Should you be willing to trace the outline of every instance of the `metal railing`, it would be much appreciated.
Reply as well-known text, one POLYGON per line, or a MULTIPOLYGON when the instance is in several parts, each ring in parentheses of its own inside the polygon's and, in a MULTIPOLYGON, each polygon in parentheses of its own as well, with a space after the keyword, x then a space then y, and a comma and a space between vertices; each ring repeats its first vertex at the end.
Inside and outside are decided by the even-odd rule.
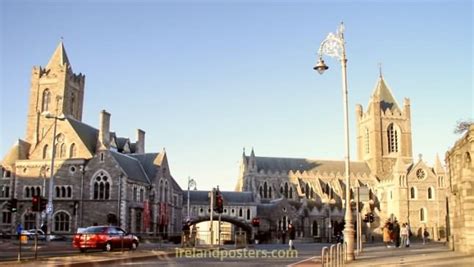
POLYGON ((347 261, 347 245, 345 242, 342 244, 340 243, 331 245, 329 248, 327 246, 322 248, 321 255, 321 262, 323 267, 337 267, 344 266, 347 261))

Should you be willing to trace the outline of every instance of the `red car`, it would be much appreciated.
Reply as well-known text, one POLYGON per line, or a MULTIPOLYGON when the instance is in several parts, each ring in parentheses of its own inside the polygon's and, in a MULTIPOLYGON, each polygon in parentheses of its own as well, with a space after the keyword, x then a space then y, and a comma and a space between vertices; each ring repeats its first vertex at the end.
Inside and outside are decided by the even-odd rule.
POLYGON ((73 245, 75 248, 79 248, 81 252, 85 252, 88 249, 102 249, 106 251, 110 251, 115 248, 120 248, 124 247, 133 250, 137 249, 139 243, 139 239, 135 235, 129 234, 119 227, 113 226, 91 226, 74 235, 73 241, 73 245))

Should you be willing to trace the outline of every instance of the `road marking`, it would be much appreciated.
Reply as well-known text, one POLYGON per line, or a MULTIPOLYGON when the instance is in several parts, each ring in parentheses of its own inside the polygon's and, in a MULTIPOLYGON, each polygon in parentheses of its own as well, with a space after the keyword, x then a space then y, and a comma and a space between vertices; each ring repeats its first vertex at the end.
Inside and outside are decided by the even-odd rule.
POLYGON ((287 265, 287 267, 289 267, 296 266, 296 265, 301 263, 304 262, 309 261, 315 258, 320 257, 318 256, 314 256, 309 258, 308 258, 297 262, 292 264, 287 265))

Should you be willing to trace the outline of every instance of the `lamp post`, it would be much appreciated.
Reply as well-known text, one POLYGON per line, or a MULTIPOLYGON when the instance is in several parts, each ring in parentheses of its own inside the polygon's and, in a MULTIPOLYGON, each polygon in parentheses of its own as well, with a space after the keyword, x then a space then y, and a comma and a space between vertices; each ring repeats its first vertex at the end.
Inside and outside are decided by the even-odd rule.
POLYGON ((344 240, 347 245, 347 252, 346 259, 350 261, 354 260, 354 228, 352 224, 352 214, 350 200, 350 179, 349 137, 348 112, 348 102, 347 98, 348 92, 347 87, 346 64, 347 62, 345 50, 344 31, 344 25, 341 23, 336 33, 329 33, 327 37, 322 41, 318 52, 319 60, 314 69, 315 70, 322 74, 329 68, 324 62, 323 55, 337 58, 340 60, 342 68, 342 84, 343 96, 344 118, 345 142, 345 178, 346 182, 345 207, 345 217, 344 240))
POLYGON ((62 98, 58 95, 56 99, 57 101, 56 112, 55 116, 48 113, 44 116, 49 119, 54 119, 53 128, 52 154, 50 172, 49 190, 48 195, 48 202, 46 211, 47 215, 47 235, 46 237, 47 241, 50 241, 51 230, 52 226, 53 204, 54 179, 54 164, 56 151, 57 127, 57 121, 65 119, 64 115, 57 116, 59 108, 59 103, 62 98))
POLYGON ((196 186, 196 184, 195 180, 189 177, 188 178, 188 184, 187 191, 188 189, 187 196, 187 220, 191 219, 190 218, 190 187, 196 186))

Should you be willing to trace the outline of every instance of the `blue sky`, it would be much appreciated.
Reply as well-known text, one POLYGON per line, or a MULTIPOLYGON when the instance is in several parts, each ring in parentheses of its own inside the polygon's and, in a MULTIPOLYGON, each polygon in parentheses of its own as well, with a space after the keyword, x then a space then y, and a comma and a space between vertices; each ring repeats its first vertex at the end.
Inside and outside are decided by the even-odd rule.
POLYGON ((473 118, 472 54, 473 50, 473 9, 471 1, 300 1, 8 1, 1 1, 0 86, 0 153, 2 157, 19 137, 24 139, 31 68, 35 65, 45 66, 62 36, 74 71, 86 74, 83 121, 97 128, 100 110, 105 109, 111 113, 111 130, 134 139, 137 127, 146 130, 146 151, 153 152, 166 148, 172 173, 184 189, 188 175, 197 181, 198 189, 208 189, 218 184, 224 190, 232 190, 236 183, 243 147, 249 153, 253 146, 257 156, 292 157, 342 160, 344 155, 343 123, 340 64, 334 58, 325 59, 330 68, 322 77, 313 70, 319 45, 329 32, 334 32, 340 22, 344 20, 347 55, 351 144, 351 157, 356 160, 354 105, 361 103, 365 109, 378 77, 378 63, 382 61, 384 78, 401 105, 404 97, 410 98, 412 106, 413 152, 415 160, 420 152, 426 162, 432 163, 437 152, 443 160, 445 151, 460 137, 452 133, 457 120, 473 118))

